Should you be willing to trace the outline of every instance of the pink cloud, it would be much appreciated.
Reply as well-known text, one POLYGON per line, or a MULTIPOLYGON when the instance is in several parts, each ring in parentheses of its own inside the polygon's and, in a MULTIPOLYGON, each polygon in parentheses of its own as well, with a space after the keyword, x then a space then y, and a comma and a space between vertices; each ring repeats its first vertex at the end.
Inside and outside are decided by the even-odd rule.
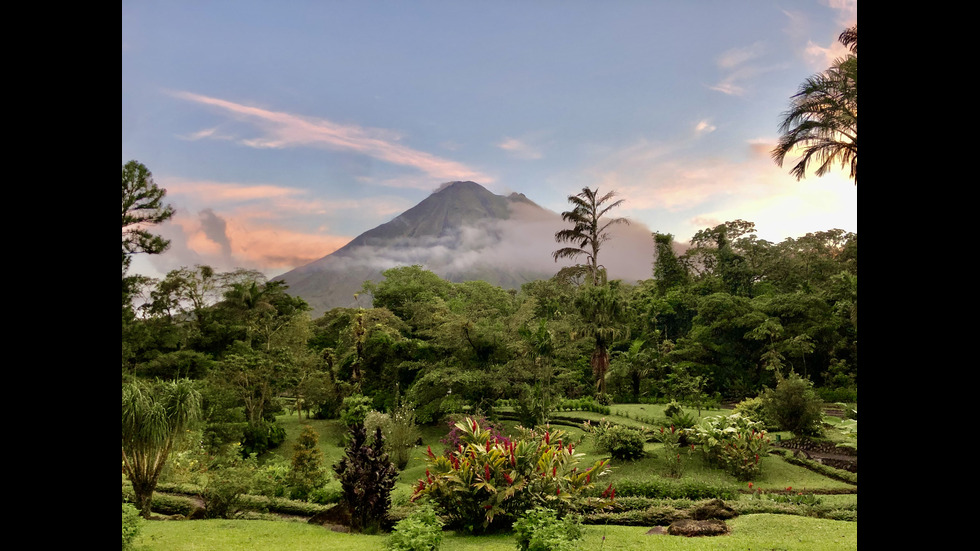
MULTIPOLYGON (((414 168, 438 179, 459 180, 493 181, 491 177, 457 162, 446 159, 396 143, 399 137, 390 131, 335 123, 328 120, 263 109, 188 92, 173 92, 176 97, 220 109, 241 121, 253 124, 265 135, 238 140, 245 146, 257 148, 315 147, 360 153, 389 163, 414 168)), ((197 133, 202 138, 208 134, 197 133)))

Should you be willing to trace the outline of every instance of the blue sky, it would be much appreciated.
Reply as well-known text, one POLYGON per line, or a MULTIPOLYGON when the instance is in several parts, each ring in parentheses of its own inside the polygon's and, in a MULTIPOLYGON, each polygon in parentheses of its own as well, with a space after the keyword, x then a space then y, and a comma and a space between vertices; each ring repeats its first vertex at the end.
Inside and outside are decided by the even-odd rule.
POLYGON ((171 250, 156 256, 138 255, 132 270, 157 277, 176 267, 209 264, 222 271, 245 266, 273 276, 325 256, 359 234, 395 217, 449 180, 474 180, 496 193, 520 192, 556 213, 568 208, 567 197, 587 186, 617 193, 626 201, 617 214, 686 242, 700 229, 738 218, 755 222, 759 237, 773 241, 834 228, 857 232, 857 191, 842 172, 797 181, 768 157, 778 137, 778 119, 802 81, 845 53, 836 36, 856 21, 856 1, 575 1, 228 1, 122 2, 122 163, 135 159, 147 165, 178 214, 156 230, 172 240, 171 250))

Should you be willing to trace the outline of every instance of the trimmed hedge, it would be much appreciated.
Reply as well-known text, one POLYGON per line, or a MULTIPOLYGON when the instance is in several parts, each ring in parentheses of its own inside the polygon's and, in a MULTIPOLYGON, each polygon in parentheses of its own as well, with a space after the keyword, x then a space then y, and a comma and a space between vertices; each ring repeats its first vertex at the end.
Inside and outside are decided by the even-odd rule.
POLYGON ((716 498, 723 499, 736 499, 739 494, 740 487, 730 484, 715 484, 693 479, 682 479, 677 481, 657 477, 643 480, 629 479, 619 480, 615 485, 617 496, 622 497, 634 496, 639 497, 669 499, 691 499, 695 500, 716 498))
POLYGON ((856 485, 858 484, 858 475, 845 470, 839 469, 810 460, 804 458, 796 457, 792 451, 786 450, 780 450, 770 453, 773 455, 779 455, 788 463, 803 467, 829 478, 856 485))

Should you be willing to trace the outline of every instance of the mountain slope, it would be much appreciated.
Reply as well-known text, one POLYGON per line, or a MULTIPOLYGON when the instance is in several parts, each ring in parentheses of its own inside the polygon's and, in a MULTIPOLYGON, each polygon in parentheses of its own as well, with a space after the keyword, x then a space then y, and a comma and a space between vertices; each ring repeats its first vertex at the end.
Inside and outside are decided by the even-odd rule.
MULTIPOLYGON (((335 307, 370 306, 370 297, 354 297, 366 280, 381 281, 383 271, 393 267, 419 264, 450 281, 481 280, 507 288, 518 288, 525 282, 550 277, 569 262, 555 263, 550 255, 556 247, 553 235, 565 225, 559 214, 541 207, 522 194, 496 195, 474 182, 448 182, 420 203, 391 220, 360 235, 333 253, 275 278, 287 282, 291 294, 304 298, 312 306, 314 318, 335 307)), ((611 276, 626 279, 644 279, 649 277, 654 244, 645 226, 632 225, 616 231, 616 237, 605 244, 602 263, 608 267, 611 276), (621 249, 618 261, 615 253, 617 246, 621 249)))

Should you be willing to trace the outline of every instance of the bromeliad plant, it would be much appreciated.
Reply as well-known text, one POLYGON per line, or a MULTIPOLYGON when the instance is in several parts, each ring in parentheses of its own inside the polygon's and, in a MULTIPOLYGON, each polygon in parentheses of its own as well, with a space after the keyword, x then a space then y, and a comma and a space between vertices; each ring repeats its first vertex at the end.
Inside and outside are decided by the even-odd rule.
POLYGON ((474 419, 468 418, 456 424, 461 442, 446 454, 435 454, 428 448, 426 477, 418 482, 412 500, 427 496, 437 503, 452 525, 475 533, 508 527, 527 510, 540 506, 556 511, 560 516, 573 509, 601 508, 612 500, 611 485, 601 497, 582 497, 582 493, 595 487, 599 478, 609 473, 608 460, 601 460, 584 470, 579 467, 582 454, 574 451, 574 444, 564 431, 517 428, 519 435, 509 440, 491 435, 491 431, 481 427, 474 419))

